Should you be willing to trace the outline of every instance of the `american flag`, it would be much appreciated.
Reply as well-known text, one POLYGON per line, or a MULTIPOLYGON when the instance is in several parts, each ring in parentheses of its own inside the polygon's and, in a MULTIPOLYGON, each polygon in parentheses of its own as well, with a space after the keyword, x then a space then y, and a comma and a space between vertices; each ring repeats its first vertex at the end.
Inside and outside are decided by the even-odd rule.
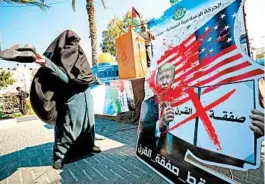
MULTIPOLYGON (((234 30, 237 14, 242 0, 236 0, 218 13, 213 16, 209 21, 202 26, 179 45, 168 50, 164 54, 157 62, 158 67, 166 63, 173 63, 175 66, 175 77, 174 86, 191 86, 195 87, 210 86, 203 91, 202 94, 208 93, 218 88, 218 86, 211 86, 214 85, 220 85, 235 82, 246 80, 258 75, 264 74, 264 71, 260 69, 256 69, 250 62, 250 58, 244 57, 240 48, 236 45, 234 35, 234 30)), ((172 106, 178 106, 190 100, 187 94, 184 93, 172 106)))

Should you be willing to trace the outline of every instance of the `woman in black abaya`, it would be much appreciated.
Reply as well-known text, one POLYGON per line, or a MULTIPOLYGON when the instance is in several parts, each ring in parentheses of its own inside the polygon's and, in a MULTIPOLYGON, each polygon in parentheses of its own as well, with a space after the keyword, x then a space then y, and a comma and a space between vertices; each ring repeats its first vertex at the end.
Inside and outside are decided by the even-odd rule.
POLYGON ((73 31, 67 30, 58 36, 51 44, 42 56, 37 54, 34 47, 30 45, 18 45, 14 46, 9 49, 0 52, 0 57, 6 60, 15 61, 25 63, 34 62, 42 65, 34 77, 31 88, 30 96, 32 107, 40 119, 47 123, 55 124, 55 139, 53 156, 54 160, 53 168, 57 169, 61 169, 64 163, 71 162, 84 157, 91 153, 96 153, 100 152, 100 148, 95 145, 95 134, 94 125, 95 123, 93 109, 93 100, 89 86, 95 83, 100 83, 92 73, 88 62, 83 50, 79 44, 80 38, 73 31))

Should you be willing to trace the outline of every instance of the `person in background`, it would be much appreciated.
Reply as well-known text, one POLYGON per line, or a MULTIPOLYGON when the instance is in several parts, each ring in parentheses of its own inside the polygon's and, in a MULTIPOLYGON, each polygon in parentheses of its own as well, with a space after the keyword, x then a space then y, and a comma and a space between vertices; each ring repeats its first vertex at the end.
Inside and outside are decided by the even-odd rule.
POLYGON ((18 92, 18 96, 17 94, 19 101, 19 109, 22 114, 25 115, 27 114, 26 100, 28 96, 28 93, 27 93, 20 89, 22 88, 18 87, 16 89, 18 92))
POLYGON ((145 21, 141 21, 141 32, 139 34, 143 39, 144 37, 146 50, 147 62, 147 66, 150 67, 151 65, 152 54, 151 43, 152 40, 155 40, 155 36, 153 32, 147 29, 147 23, 145 21))

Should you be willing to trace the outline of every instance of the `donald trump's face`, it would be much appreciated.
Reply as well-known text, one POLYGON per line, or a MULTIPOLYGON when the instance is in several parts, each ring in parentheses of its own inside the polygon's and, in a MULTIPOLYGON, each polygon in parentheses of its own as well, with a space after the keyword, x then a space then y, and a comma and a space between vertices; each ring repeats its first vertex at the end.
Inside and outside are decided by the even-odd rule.
POLYGON ((166 64, 162 66, 158 69, 157 78, 157 84, 164 90, 168 89, 173 85, 175 73, 174 75, 175 68, 174 65, 170 64, 166 64))

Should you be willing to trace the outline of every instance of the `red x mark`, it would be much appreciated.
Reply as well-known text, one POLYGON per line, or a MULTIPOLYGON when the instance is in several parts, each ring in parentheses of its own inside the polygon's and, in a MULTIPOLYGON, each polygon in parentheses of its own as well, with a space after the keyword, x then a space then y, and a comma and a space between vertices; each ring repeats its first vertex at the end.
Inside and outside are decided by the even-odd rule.
POLYGON ((203 106, 198 98, 196 93, 193 88, 188 88, 186 91, 191 99, 195 107, 196 111, 197 112, 180 122, 176 124, 163 133, 164 134, 175 129, 196 118, 199 117, 203 123, 208 134, 213 143, 216 145, 217 149, 217 150, 221 150, 221 145, 215 130, 206 112, 208 111, 229 99, 235 92, 237 90, 232 90, 221 97, 215 101, 205 107, 203 107, 203 106))

